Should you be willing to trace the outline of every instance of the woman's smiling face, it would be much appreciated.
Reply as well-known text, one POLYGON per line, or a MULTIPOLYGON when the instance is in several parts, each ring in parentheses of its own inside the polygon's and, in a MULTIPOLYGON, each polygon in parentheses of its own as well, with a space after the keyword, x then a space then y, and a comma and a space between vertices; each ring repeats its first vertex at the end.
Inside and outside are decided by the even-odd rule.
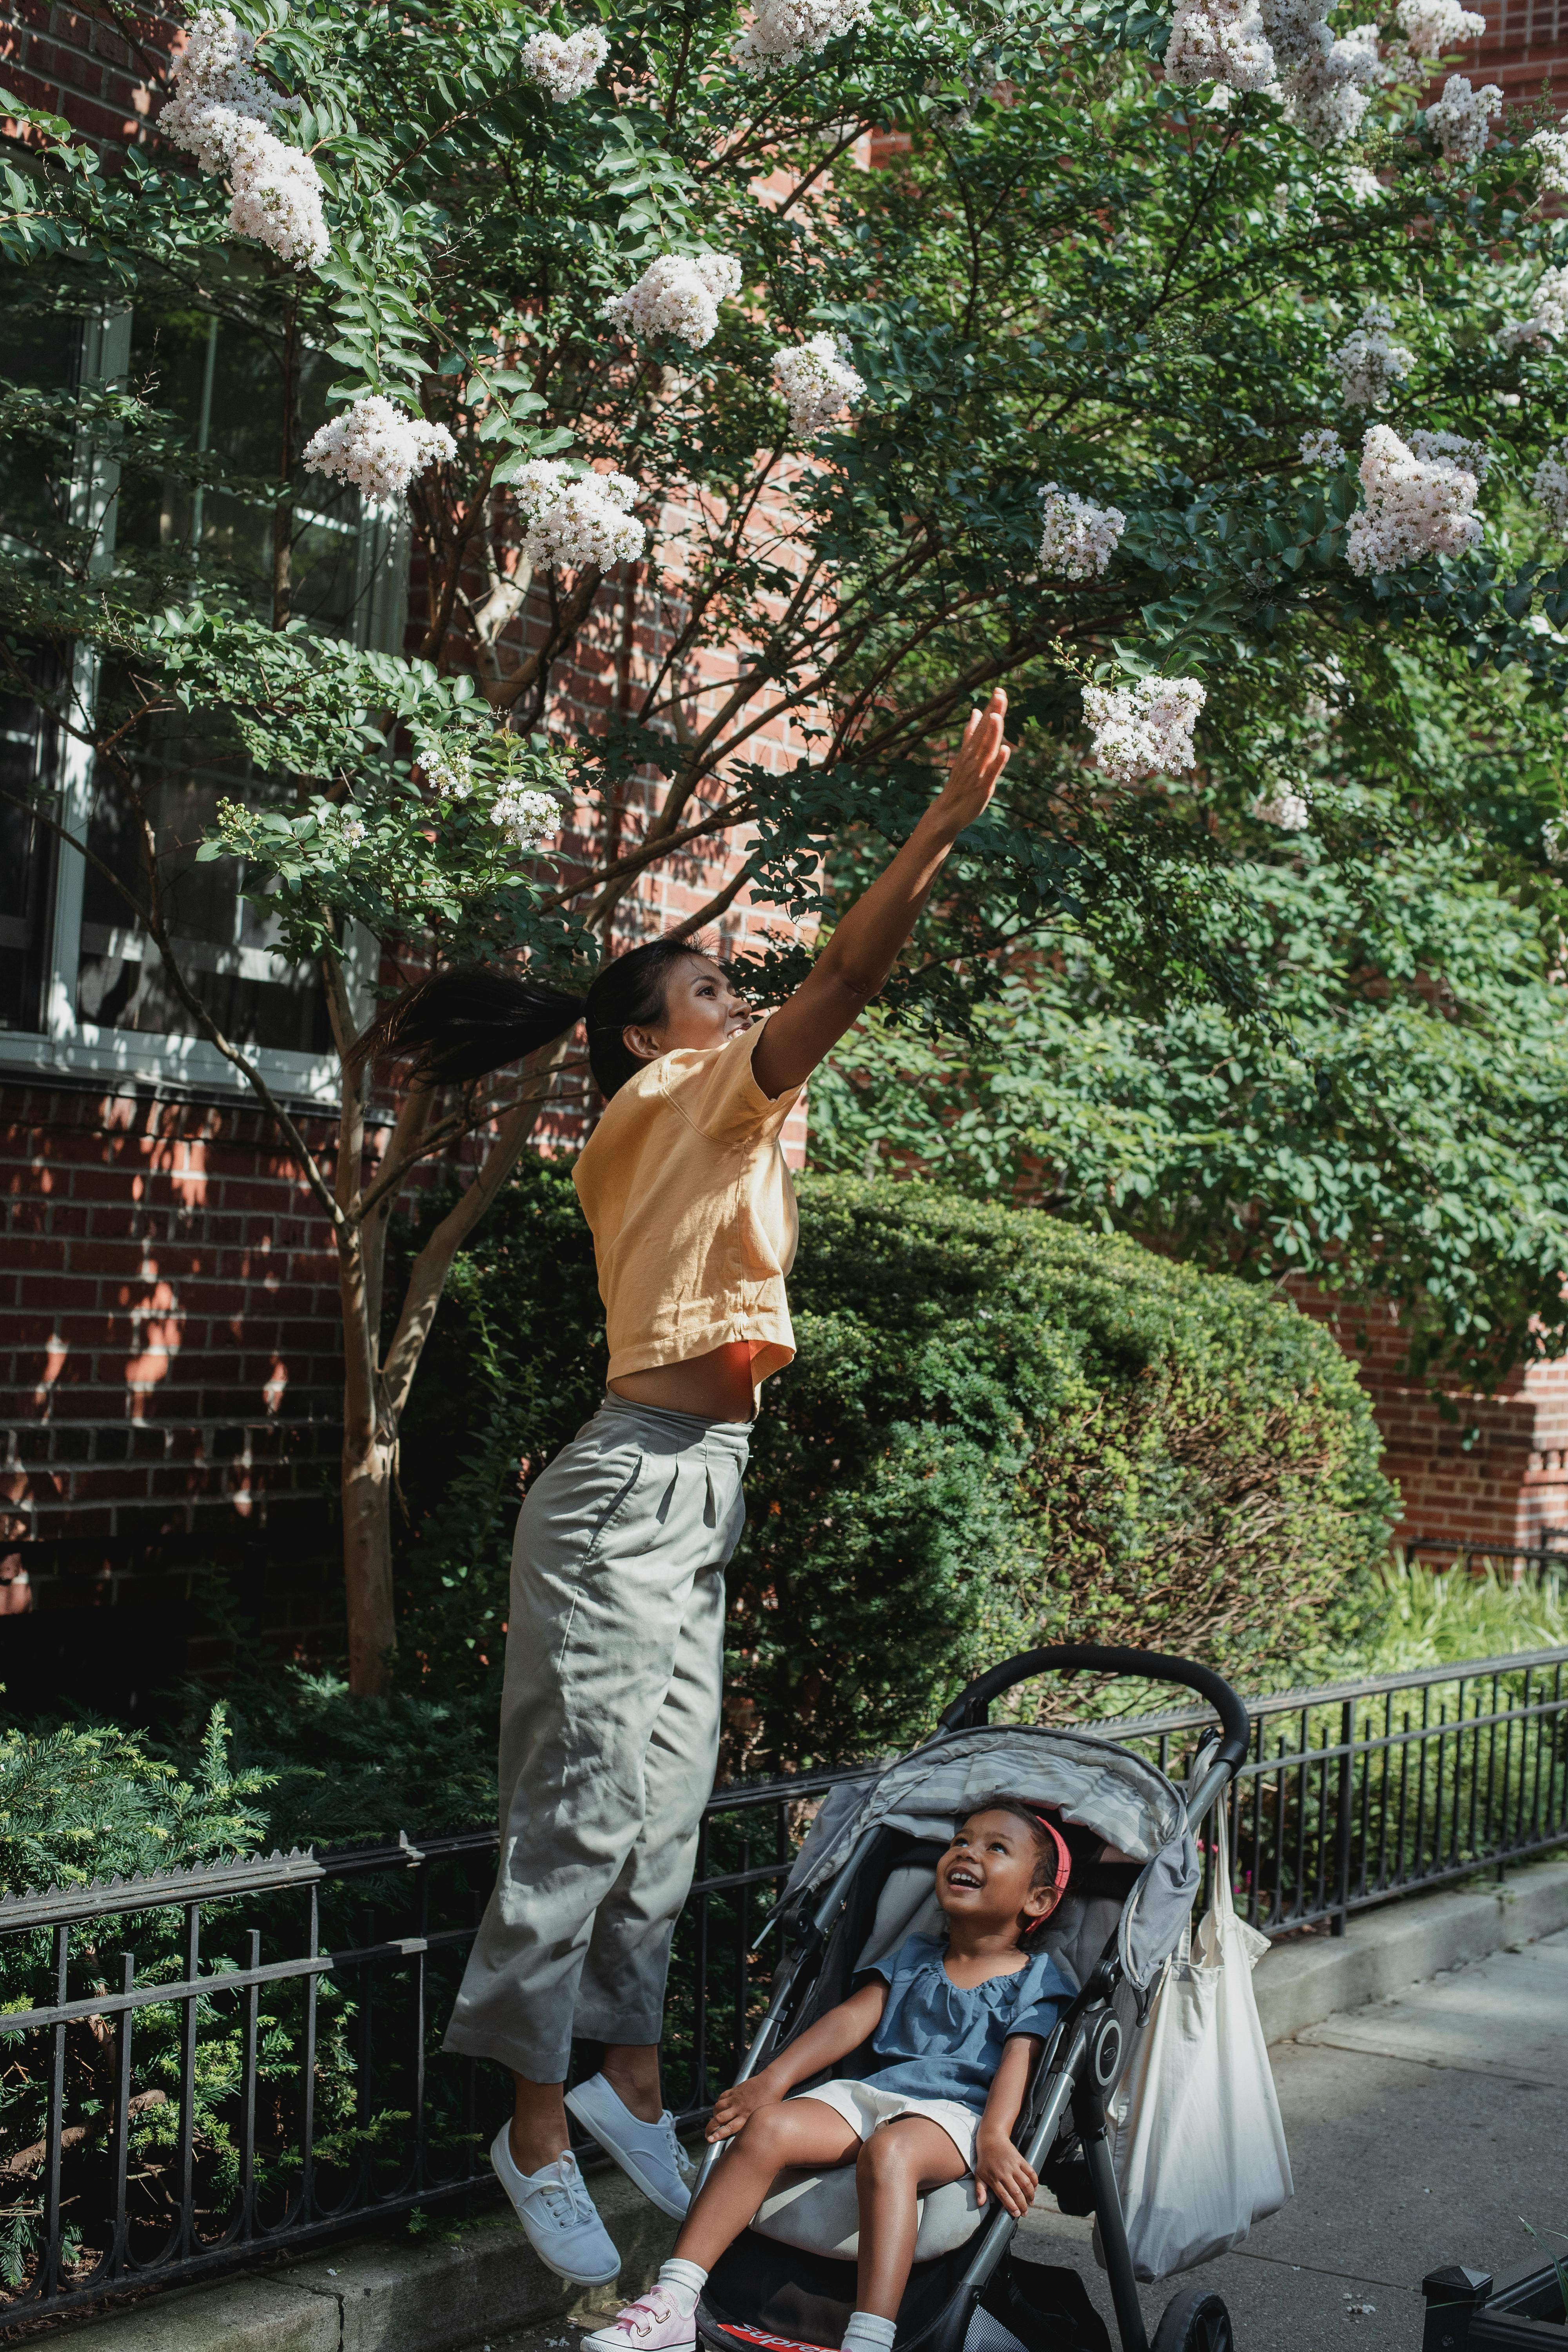
POLYGON ((936 1868, 938 1903, 949 1917, 988 1930, 1015 1923, 1020 1930, 1055 1907, 1055 1887, 1033 1885, 1041 1857, 1040 1841, 1019 1816, 999 1809, 978 1811, 960 1825, 936 1868))

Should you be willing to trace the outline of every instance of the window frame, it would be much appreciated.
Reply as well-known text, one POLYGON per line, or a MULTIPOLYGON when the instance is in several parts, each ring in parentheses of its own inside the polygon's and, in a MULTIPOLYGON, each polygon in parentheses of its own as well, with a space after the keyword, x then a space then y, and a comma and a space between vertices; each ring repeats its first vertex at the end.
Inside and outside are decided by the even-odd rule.
MULTIPOLYGON (((0 1077, 26 1075, 150 1079, 223 1096, 249 1094, 247 1079, 208 1041, 195 1034, 110 1028, 80 1020, 76 1010, 82 938, 86 859, 80 850, 56 834, 43 982, 43 1024, 37 1030, 0 1029, 0 1077)), ((395 509, 368 507, 359 529, 356 566, 363 589, 359 643, 400 652, 405 625, 409 544, 406 512, 400 500, 395 509)), ((89 569, 102 572, 112 565, 120 467, 107 452, 82 447, 75 459, 70 494, 72 524, 98 533, 89 569)), ((272 1091, 285 1097, 333 1107, 341 1097, 341 1070, 336 1055, 258 1046, 245 1050, 272 1091)), ((52 813, 66 834, 85 841, 93 806, 91 749, 62 728, 57 731, 57 780, 52 813)), ((128 306, 85 320, 80 349, 80 374, 107 380, 128 373, 133 314, 128 306)), ((375 940, 364 926, 352 925, 345 961, 351 1005, 357 1019, 369 1018, 376 973, 375 940)), ((93 648, 80 644, 73 654, 68 684, 73 708, 90 714, 96 699, 100 660, 93 648)))

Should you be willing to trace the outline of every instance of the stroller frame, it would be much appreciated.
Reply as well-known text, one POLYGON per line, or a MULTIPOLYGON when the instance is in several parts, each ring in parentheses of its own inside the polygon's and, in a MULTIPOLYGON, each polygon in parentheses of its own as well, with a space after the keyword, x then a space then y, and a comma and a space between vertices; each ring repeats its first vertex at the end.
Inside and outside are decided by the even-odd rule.
MULTIPOLYGON (((1141 1995, 1125 1975, 1114 1935, 1038 2055, 1014 2137, 1036 2173, 1041 2175, 1066 2126, 1076 2134, 1081 2149, 1122 2352, 1151 2352, 1108 2140, 1106 2105, 1131 2052, 1132 2031, 1144 2023, 1154 1988, 1141 1995)), ((1065 1644, 1041 1647, 998 1664, 970 1684, 942 1714, 934 1740, 986 1725, 993 1698, 1043 1672, 1100 1672, 1179 1685, 1195 1691, 1215 1707, 1219 1727, 1204 1735, 1201 1774, 1185 1807, 1194 1834, 1226 1791, 1250 1748, 1250 1721, 1239 1696, 1212 1669, 1169 1654, 1113 1646, 1065 1644)), ((791 2040, 795 1988, 805 1989, 882 1832, 877 1826, 865 1832, 815 1905, 780 1970, 775 1990, 737 2079, 745 2080, 791 2040)), ((994 2199, 960 2253, 967 2256, 940 2305, 906 2333, 901 2313, 897 2352, 962 2352, 975 2311, 1003 2275, 1018 2221, 994 2199)), ((1152 2352, 1229 2352, 1232 2333, 1225 2305, 1214 2293, 1188 2288, 1176 2295, 1156 2328, 1152 2352)), ((717 2273, 697 2306, 698 2342, 710 2352, 758 2352, 758 2347, 792 2347, 794 2338, 735 2323, 711 2305, 717 2273)), ((1046 2352, 1047 2338, 1059 2332, 1026 2329, 1025 2352, 1046 2352)), ((1013 2332, 1027 2315, 1012 2291, 1004 2325, 1013 2332)), ((698 2186, 706 2179, 722 2148, 707 2152, 698 2186)), ((746 2242, 748 2231, 724 2259, 727 2266, 746 2242)), ((1088 2296, 1073 2274, 1087 2315, 1088 2296)))

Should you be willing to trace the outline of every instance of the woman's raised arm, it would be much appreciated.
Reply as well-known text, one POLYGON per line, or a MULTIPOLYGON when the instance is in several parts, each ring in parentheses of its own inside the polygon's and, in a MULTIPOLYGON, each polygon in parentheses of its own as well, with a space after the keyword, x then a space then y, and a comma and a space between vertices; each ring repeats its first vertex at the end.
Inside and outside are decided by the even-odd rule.
POLYGON ((882 874, 840 921, 802 986, 771 1018, 753 1052, 752 1069, 758 1085, 770 1097, 805 1081, 881 990, 958 835, 985 811, 1011 752, 1003 734, 1008 698, 998 688, 984 713, 973 711, 945 786, 882 874))

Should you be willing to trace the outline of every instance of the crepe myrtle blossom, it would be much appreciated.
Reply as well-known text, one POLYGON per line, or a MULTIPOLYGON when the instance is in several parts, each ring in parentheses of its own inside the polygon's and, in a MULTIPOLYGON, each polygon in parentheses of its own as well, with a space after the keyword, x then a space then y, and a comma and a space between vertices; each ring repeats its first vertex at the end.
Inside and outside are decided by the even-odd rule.
POLYGON ((1126 516, 1116 507, 1101 508, 1051 481, 1041 491, 1043 531, 1038 552, 1041 568, 1050 576, 1083 581, 1104 572, 1126 527, 1126 516))
POLYGON ((869 19, 869 0, 758 0, 752 16, 731 51, 735 62, 745 71, 759 75, 794 65, 869 19))
POLYGON ((1388 426, 1374 424, 1366 433, 1359 472, 1365 503, 1352 518, 1347 541, 1347 560, 1357 575, 1391 572, 1436 554, 1464 555, 1476 546, 1482 536, 1482 520, 1473 510, 1478 489, 1477 472, 1433 446, 1457 437, 1437 434, 1411 436, 1426 444, 1426 454, 1403 441, 1388 426))
POLYGON ((1494 462, 1494 454, 1482 442, 1440 430, 1415 429, 1406 436, 1409 447, 1417 458, 1425 462, 1439 461, 1458 466, 1474 475, 1478 485, 1484 482, 1494 462))
POLYGON ((420 759, 418 764, 427 783, 444 799, 458 803, 467 802, 473 794, 474 781, 471 753, 463 745, 448 745, 420 759))
POLYGON ((1568 536, 1568 443, 1563 443, 1550 452, 1537 467, 1531 479, 1531 493, 1533 502, 1546 516, 1559 534, 1568 536))
POLYGON ((609 44, 602 30, 592 26, 564 38, 548 31, 540 31, 523 43, 519 56, 525 74, 553 101, 560 104, 580 96, 593 85, 608 55, 609 44))
POLYGON ((811 338, 804 344, 781 347, 773 355, 773 371, 788 404, 790 436, 798 441, 811 441, 866 390, 863 379, 847 361, 847 343, 825 331, 811 338))
POLYGON ((1526 150, 1534 152, 1540 158, 1542 193, 1545 195, 1568 194, 1568 134, 1561 128, 1537 132, 1525 142, 1526 150))
POLYGON ((707 253, 696 255, 667 254, 654 260, 628 290, 607 300, 602 313, 643 339, 669 333, 683 338, 693 349, 701 349, 711 340, 719 322, 718 303, 739 290, 742 275, 740 260, 730 255, 707 253))
POLYGON ((1341 372, 1342 401, 1347 407, 1369 409, 1381 405, 1394 383, 1407 376, 1415 364, 1415 353, 1390 339, 1394 318, 1383 304, 1372 299, 1365 305, 1360 324, 1337 351, 1330 352, 1330 362, 1341 372))
POLYGON ((363 396, 318 430, 303 450, 305 467, 351 483, 371 500, 395 499, 433 461, 456 457, 458 446, 447 428, 414 416, 379 394, 363 396))
POLYGON ((1461 164, 1478 158, 1486 146, 1490 124, 1502 109, 1502 93, 1499 86, 1489 83, 1476 90, 1466 76, 1455 74, 1447 79, 1442 98, 1426 110, 1426 123, 1437 138, 1445 159, 1461 164))
POLYGON ((1287 832, 1303 832, 1309 829, 1310 821, 1310 805, 1300 794, 1287 791, 1269 796, 1259 795, 1251 803, 1251 813, 1256 819, 1287 832))
POLYGON ((1568 863, 1568 822, 1562 817, 1547 818, 1542 824, 1541 835, 1543 853, 1548 863, 1559 866, 1568 863))
POLYGON ((1288 119, 1315 145, 1322 149, 1343 142, 1356 131, 1369 102, 1366 91, 1389 77, 1380 60, 1376 26, 1363 24, 1337 40, 1328 23, 1323 0, 1259 0, 1264 26, 1277 63, 1278 89, 1288 119))
POLYGON ((345 813, 340 818, 338 829, 342 839, 351 849, 361 845, 367 837, 367 826, 358 815, 345 813))
POLYGON ((174 71, 174 94, 157 118, 160 133, 193 155, 205 171, 226 175, 231 187, 230 233, 258 240, 296 268, 321 266, 330 252, 321 178, 311 159, 278 138, 269 125, 298 103, 271 89, 254 70, 255 37, 239 26, 228 10, 198 11, 174 71))
POLYGON ((507 782, 499 792, 489 812, 489 823, 503 829, 514 847, 526 854, 536 850, 561 824, 563 810, 554 795, 539 789, 507 782))
POLYGON ((1468 46, 1485 34, 1487 21, 1482 15, 1465 9, 1455 0, 1400 0, 1394 13, 1396 26, 1414 58, 1431 61, 1468 46))
POLYGON ((1337 435, 1330 429, 1321 428, 1304 433, 1300 437, 1300 453, 1303 464, 1334 467, 1343 465, 1345 451, 1337 435))
POLYGON ((1192 730, 1205 701, 1205 688, 1194 678, 1146 677, 1129 687, 1107 689, 1088 686, 1083 688, 1083 710, 1092 731, 1091 758, 1116 782, 1130 783, 1146 776, 1188 771, 1196 763, 1192 730))
POLYGON ((1531 292, 1530 315, 1526 320, 1506 321, 1496 338, 1506 353, 1561 339, 1568 332, 1568 267, 1548 268, 1531 292))
POLYGON ((563 459, 530 460, 510 487, 526 528, 522 558, 542 570, 609 568, 618 562, 634 560, 642 553, 647 535, 645 526, 628 511, 638 492, 637 483, 621 473, 577 472, 563 459))
POLYGON ((1266 90, 1276 79, 1276 63, 1257 0, 1180 0, 1174 15, 1163 60, 1167 78, 1181 85, 1191 86, 1212 80, 1226 89, 1247 92, 1266 90))
POLYGON ((1345 170, 1342 179, 1343 191, 1348 200, 1357 205, 1382 198, 1385 192, 1383 184, 1372 171, 1362 165, 1351 165, 1345 170))

